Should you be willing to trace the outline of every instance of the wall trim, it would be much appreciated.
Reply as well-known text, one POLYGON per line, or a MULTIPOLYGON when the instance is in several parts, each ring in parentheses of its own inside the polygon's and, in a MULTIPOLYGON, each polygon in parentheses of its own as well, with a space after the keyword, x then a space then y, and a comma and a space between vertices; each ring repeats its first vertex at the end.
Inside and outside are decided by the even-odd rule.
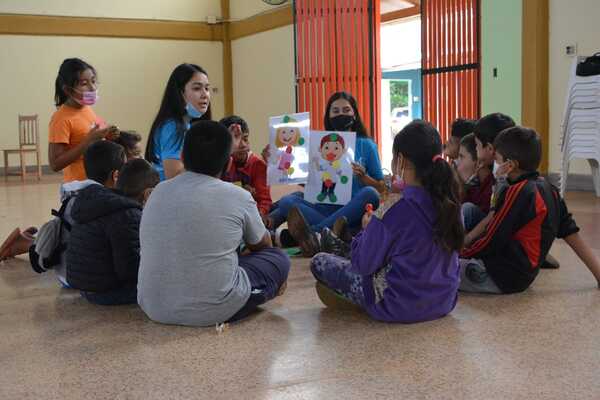
POLYGON ((222 24, 211 25, 201 22, 131 19, 52 16, 6 14, 0 14, 0 34, 48 36, 69 36, 157 39, 210 41, 221 41, 223 34, 222 24))
POLYGON ((412 17, 420 14, 421 10, 420 6, 414 6, 412 7, 403 9, 396 11, 385 13, 381 15, 381 22, 383 23, 395 21, 405 18, 412 17))
POLYGON ((293 10, 291 4, 274 10, 256 15, 240 21, 232 22, 230 26, 230 30, 231 40, 234 40, 282 27, 293 24, 293 10))

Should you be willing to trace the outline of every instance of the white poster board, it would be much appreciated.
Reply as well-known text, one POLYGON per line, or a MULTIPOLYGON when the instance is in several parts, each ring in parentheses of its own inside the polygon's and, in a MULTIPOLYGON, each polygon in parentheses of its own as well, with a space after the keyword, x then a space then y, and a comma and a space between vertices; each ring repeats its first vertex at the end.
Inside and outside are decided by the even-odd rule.
POLYGON ((270 156, 267 171, 267 180, 269 185, 294 184, 306 183, 308 178, 309 168, 308 146, 310 131, 310 114, 307 112, 272 117, 269 119, 270 137, 270 156))
POLYGON ((352 132, 338 132, 312 131, 310 135, 310 169, 308 181, 305 190, 305 200, 314 203, 345 205, 350 201, 352 194, 352 179, 353 175, 352 166, 354 159, 356 144, 356 134, 352 132))

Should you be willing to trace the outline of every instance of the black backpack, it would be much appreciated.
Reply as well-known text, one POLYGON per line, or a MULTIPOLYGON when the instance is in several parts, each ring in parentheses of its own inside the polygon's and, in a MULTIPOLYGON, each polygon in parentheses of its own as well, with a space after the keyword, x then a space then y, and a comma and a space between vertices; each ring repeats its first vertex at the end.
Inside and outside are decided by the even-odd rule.
POLYGON ((587 58, 582 62, 577 65, 576 75, 584 77, 591 76, 600 75, 600 52, 590 57, 587 58))

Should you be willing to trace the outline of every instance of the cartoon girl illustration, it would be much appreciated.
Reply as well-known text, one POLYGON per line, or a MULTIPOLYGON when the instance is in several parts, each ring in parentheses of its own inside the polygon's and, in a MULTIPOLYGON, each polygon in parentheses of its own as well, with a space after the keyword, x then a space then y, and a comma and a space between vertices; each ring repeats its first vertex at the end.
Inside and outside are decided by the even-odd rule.
MULTIPOLYGON (((292 125, 283 125, 276 128, 275 143, 277 150, 274 160, 278 170, 281 171, 282 177, 281 182, 286 181, 294 172, 292 165, 294 159, 293 150, 293 146, 302 146, 304 143, 304 139, 301 134, 300 128, 292 125)), ((288 116, 284 116, 282 123, 285 124, 293 124, 299 122, 288 116)))
POLYGON ((322 187, 321 192, 317 197, 318 202, 322 202, 328 197, 331 203, 337 203, 337 197, 335 194, 335 189, 338 182, 344 184, 348 183, 348 177, 341 174, 343 173, 340 160, 346 151, 344 140, 339 134, 332 133, 321 138, 320 147, 321 158, 316 160, 316 168, 321 174, 322 187))

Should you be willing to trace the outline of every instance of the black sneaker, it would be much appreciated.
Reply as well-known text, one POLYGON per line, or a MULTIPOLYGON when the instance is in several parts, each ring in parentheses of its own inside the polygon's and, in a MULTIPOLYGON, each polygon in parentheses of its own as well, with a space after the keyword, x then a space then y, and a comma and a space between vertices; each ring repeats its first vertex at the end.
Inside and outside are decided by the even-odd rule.
POLYGON ((301 212, 297 207, 293 207, 288 214, 288 228, 291 235, 298 243, 305 257, 311 257, 320 251, 319 241, 317 236, 311 229, 301 212))
POLYGON ((320 245, 321 251, 345 258, 350 260, 351 256, 351 247, 349 243, 345 242, 337 237, 329 228, 324 228, 321 233, 320 241, 320 245))
POLYGON ((348 222, 346 217, 343 216, 338 218, 335 222, 333 226, 332 233, 338 238, 347 243, 350 243, 352 240, 352 235, 348 226, 348 222))
POLYGON ((554 257, 549 254, 547 254, 546 258, 542 263, 539 268, 546 269, 559 269, 560 267, 560 263, 554 257))
POLYGON ((275 234, 276 238, 275 242, 273 243, 277 243, 282 248, 287 248, 294 247, 298 246, 298 242, 293 238, 288 229, 280 229, 282 230, 277 230, 275 234))

